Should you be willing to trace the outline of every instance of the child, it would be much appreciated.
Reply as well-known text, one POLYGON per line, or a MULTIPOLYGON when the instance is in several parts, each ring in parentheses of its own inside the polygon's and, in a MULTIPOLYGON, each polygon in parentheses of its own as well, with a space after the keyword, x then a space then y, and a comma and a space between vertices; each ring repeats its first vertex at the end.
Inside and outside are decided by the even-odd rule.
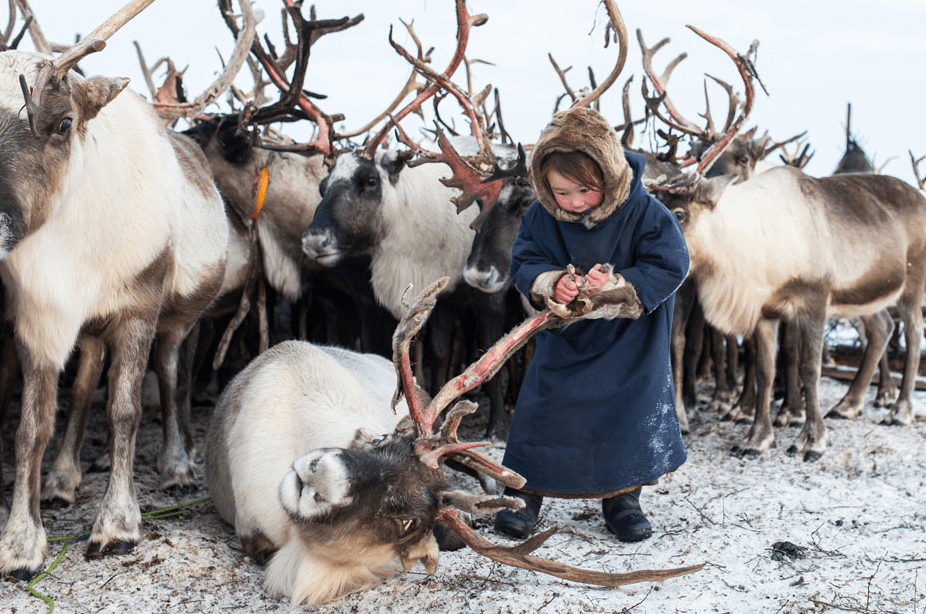
POLYGON ((616 133, 600 114, 584 107, 558 113, 544 130, 531 155, 532 180, 539 199, 525 213, 512 251, 511 278, 515 285, 538 308, 571 302, 581 291, 592 295, 607 281, 624 281, 630 286, 628 310, 643 314, 638 318, 582 320, 563 328, 543 331, 536 336, 536 351, 520 391, 503 462, 528 480, 522 491, 507 489, 506 494, 524 499, 525 507, 517 511, 504 510, 496 516, 495 531, 520 540, 532 533, 544 495, 569 498, 601 498, 606 527, 622 541, 640 541, 652 535, 652 528, 637 502, 642 486, 679 467, 687 459, 676 415, 669 351, 674 294, 688 272, 689 258, 682 231, 674 215, 643 189, 644 157, 623 151, 616 133))

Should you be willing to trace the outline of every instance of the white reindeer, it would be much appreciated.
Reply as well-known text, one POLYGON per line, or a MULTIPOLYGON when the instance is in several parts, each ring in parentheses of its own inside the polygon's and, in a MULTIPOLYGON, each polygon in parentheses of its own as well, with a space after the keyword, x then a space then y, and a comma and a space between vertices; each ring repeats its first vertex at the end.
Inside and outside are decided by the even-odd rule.
POLYGON ((5 152, 0 170, 0 271, 7 293, 7 314, 12 320, 20 352, 24 382, 21 419, 16 438, 16 474, 10 516, 0 539, 0 574, 26 579, 41 567, 47 547, 39 512, 39 481, 42 456, 53 428, 58 378, 79 336, 106 344, 110 354, 108 414, 112 430, 112 474, 89 540, 87 556, 128 551, 140 538, 141 516, 132 485, 134 442, 141 412, 139 392, 152 341, 157 332, 160 346, 157 359, 166 373, 176 368, 176 351, 201 312, 212 301, 223 281, 229 230, 224 209, 201 151, 188 139, 167 131, 148 103, 125 88, 129 80, 100 77, 84 78, 68 70, 88 53, 101 49, 103 40, 143 7, 136 1, 133 14, 118 13, 80 43, 54 60, 43 55, 11 51, 0 54, 0 147, 5 152))

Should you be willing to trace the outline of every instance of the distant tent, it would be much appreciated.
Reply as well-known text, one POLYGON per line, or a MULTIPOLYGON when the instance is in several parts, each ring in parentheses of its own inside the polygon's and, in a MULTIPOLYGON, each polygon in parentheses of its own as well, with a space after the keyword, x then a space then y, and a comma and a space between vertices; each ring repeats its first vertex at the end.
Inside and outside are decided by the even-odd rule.
POLYGON ((866 173, 870 174, 875 172, 873 165, 868 157, 851 134, 851 103, 849 103, 847 112, 846 135, 846 150, 839 162, 833 174, 852 173, 866 173))

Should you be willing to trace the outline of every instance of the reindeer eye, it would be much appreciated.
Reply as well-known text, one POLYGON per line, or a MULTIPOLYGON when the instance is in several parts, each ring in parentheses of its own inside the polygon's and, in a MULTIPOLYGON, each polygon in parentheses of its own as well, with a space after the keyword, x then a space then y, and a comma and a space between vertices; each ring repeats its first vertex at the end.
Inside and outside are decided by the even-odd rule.
POLYGON ((365 177, 361 180, 361 187, 368 188, 375 188, 379 183, 379 178, 373 174, 369 176, 365 177))
POLYGON ((313 497, 315 502, 320 502, 324 501, 324 499, 320 493, 316 491, 316 492, 313 497))
POLYGON ((63 117, 59 122, 56 128, 56 132, 60 134, 66 134, 70 130, 72 123, 72 118, 68 117, 63 117))
POLYGON ((416 528, 418 524, 418 520, 414 518, 403 520, 402 524, 402 528, 405 533, 409 532, 416 528))

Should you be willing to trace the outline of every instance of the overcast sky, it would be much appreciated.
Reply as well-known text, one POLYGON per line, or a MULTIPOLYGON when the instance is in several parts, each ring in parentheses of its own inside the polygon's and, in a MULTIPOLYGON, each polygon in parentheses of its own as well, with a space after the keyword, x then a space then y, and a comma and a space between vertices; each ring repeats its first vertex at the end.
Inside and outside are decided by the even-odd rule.
MULTIPOLYGON (((926 1, 910 0, 819 2, 791 0, 748 2, 725 0, 618 1, 630 38, 629 58, 618 83, 602 98, 601 110, 616 125, 623 121, 619 92, 625 80, 634 74, 631 99, 636 117, 642 116, 640 52, 635 33, 640 28, 649 47, 666 36, 672 40, 653 60, 658 71, 677 55, 686 51, 689 57, 676 68, 669 85, 672 99, 683 114, 695 121, 704 110, 703 78, 706 72, 744 90, 729 58, 684 27, 691 23, 745 53, 754 39, 760 41, 755 67, 769 95, 759 92, 748 124, 780 141, 805 130, 815 155, 805 172, 818 176, 832 173, 845 148, 846 104, 852 103, 852 132, 881 171, 914 182, 909 149, 918 157, 926 154, 926 126, 922 110, 926 104, 926 1)), ((493 63, 474 65, 474 88, 491 84, 500 90, 504 123, 515 140, 534 143, 563 89, 546 55, 551 53, 561 67, 572 66, 567 76, 573 89, 588 84, 587 68, 591 66, 599 82, 610 72, 616 57, 616 47, 603 48, 604 5, 595 0, 469 0, 469 12, 488 14, 488 23, 472 31, 467 57, 493 63)), ((396 39, 412 47, 401 21, 411 22, 425 47, 434 46, 433 66, 442 71, 455 45, 454 0, 326 0, 314 2, 320 20, 363 14, 365 19, 352 29, 321 38, 313 48, 305 88, 329 96, 318 105, 329 114, 344 113, 343 129, 357 128, 386 108, 408 76, 409 66, 388 46, 389 27, 393 25, 396 39)), ((132 42, 138 40, 149 62, 168 54, 179 67, 188 67, 185 83, 192 97, 211 83, 234 44, 213 0, 158 0, 111 38, 106 49, 81 63, 86 73, 131 77, 131 87, 148 96, 132 42)), ((124 0, 30 0, 47 39, 67 44, 96 27, 124 4, 124 0)), ((266 14, 257 30, 281 46, 280 0, 259 0, 254 4, 266 14)), ((714 118, 721 122, 726 111, 725 96, 716 85, 711 87, 714 118)), ((441 113, 451 115, 457 110, 445 101, 441 113)), ((648 147, 639 135, 635 146, 648 147)), ((462 68, 455 81, 464 84, 462 68)), ((251 84, 245 73, 238 83, 251 84)), ((215 111, 228 110, 224 101, 215 111)))

